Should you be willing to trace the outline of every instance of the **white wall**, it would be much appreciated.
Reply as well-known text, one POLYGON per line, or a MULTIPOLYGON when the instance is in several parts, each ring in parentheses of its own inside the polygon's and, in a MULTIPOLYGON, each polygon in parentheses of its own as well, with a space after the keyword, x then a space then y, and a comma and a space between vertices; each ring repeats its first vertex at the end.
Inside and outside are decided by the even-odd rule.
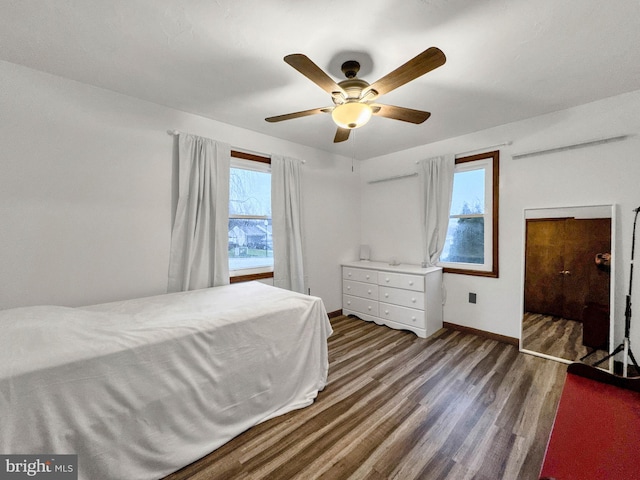
POLYGON ((101 89, 42 73, 6 62, 0 62, 0 295, 0 308, 45 304, 76 306, 163 293, 166 289, 171 223, 173 138, 165 132, 170 128, 225 141, 235 147, 265 154, 277 153, 307 160, 303 172, 308 281, 312 294, 322 297, 329 312, 341 308, 340 260, 353 260, 359 235, 358 173, 351 173, 351 160, 101 89))
MULTIPOLYGON (((496 279, 447 274, 444 280, 447 298, 444 310, 445 321, 518 338, 520 334, 524 242, 523 237, 523 212, 525 208, 588 205, 616 203, 618 207, 615 305, 616 313, 616 345, 623 336, 625 294, 628 290, 629 266, 633 217, 632 210, 640 205, 640 142, 638 136, 618 142, 515 160, 510 155, 624 134, 638 134, 640 130, 640 90, 563 111, 364 161, 361 165, 362 189, 362 242, 372 245, 372 259, 385 260, 395 256, 403 262, 420 263, 421 255, 417 200, 418 181, 416 177, 368 185, 369 180, 415 172, 415 161, 449 152, 460 153, 510 141, 513 145, 501 147, 500 182, 499 263, 500 277, 496 279), (477 304, 468 303, 468 292, 477 292, 477 304)), ((635 318, 632 328, 632 344, 640 348, 640 318, 635 318)), ((634 281, 634 300, 640 303, 640 286, 634 281)))
MULTIPOLYGON (((640 205, 640 143, 637 137, 620 142, 518 160, 510 159, 512 154, 640 131, 640 92, 635 92, 556 113, 356 163, 356 173, 351 173, 351 160, 175 110, 0 61, 0 308, 39 304, 82 305, 165 292, 170 238, 173 139, 165 130, 176 129, 225 141, 236 147, 267 154, 278 153, 307 160, 303 170, 308 282, 313 294, 322 297, 329 312, 341 308, 340 262, 356 259, 359 243, 370 244, 373 259, 384 260, 392 258, 415 264, 421 260, 417 202, 417 177, 369 185, 368 180, 414 172, 416 160, 448 152, 464 152, 512 140, 512 146, 501 148, 500 215, 500 279, 445 274, 447 297, 444 320, 517 338, 520 332, 524 208, 618 203, 616 276, 617 343, 622 337, 631 243, 632 209, 640 205), (468 291, 477 293, 478 304, 468 304, 468 291)), ((635 317, 631 340, 635 346, 640 345, 640 320, 635 317)), ((638 280, 633 298, 640 303, 638 280)))

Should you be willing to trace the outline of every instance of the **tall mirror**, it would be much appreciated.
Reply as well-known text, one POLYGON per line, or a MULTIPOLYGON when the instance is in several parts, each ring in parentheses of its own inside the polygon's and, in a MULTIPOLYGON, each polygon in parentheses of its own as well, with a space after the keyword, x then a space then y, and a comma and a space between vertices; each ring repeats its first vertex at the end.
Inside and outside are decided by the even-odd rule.
MULTIPOLYGON (((594 365, 606 357, 613 347, 612 297, 614 278, 613 272, 615 217, 614 205, 600 205, 560 208, 526 209, 524 213, 525 247, 523 293, 523 313, 520 345, 522 351, 566 362, 581 361, 594 365)), ((602 362, 597 366, 607 369, 613 365, 611 360, 602 362)))

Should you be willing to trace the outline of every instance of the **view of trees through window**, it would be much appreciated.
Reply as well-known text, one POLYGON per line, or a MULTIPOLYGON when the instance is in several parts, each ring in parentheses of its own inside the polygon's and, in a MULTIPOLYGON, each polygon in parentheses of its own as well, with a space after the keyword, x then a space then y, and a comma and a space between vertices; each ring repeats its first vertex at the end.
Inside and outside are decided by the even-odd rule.
POLYGON ((474 204, 472 208, 467 202, 463 202, 462 215, 458 218, 451 218, 449 222, 446 249, 441 256, 442 260, 448 262, 479 264, 484 264, 484 215, 474 216, 482 213, 478 203, 474 204))
POLYGON ((475 169, 455 173, 453 187, 451 212, 445 245, 440 258, 442 262, 479 264, 483 264, 485 260, 485 237, 484 233, 485 223, 485 169, 475 169))
POLYGON ((229 270, 253 269, 273 266, 273 254, 271 208, 271 174, 267 172, 232 167, 230 174, 229 217, 228 237, 229 241, 229 270))

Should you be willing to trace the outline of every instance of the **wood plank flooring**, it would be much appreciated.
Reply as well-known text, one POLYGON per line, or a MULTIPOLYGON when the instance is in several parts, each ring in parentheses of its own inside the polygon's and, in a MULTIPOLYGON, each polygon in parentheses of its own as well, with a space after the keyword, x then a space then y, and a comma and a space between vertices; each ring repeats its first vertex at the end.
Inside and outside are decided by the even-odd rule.
POLYGON ((281 479, 374 480, 391 479, 520 480, 537 479, 565 376, 567 365, 520 353, 515 346, 444 328, 428 339, 421 339, 408 332, 394 330, 358 319, 341 316, 332 320, 334 333, 329 340, 330 365, 328 385, 312 405, 271 420, 252 428, 202 459, 169 476, 164 480, 244 479, 281 479))
MULTIPOLYGON (((526 312, 523 317, 523 348, 556 357, 578 362, 583 356, 593 351, 582 344, 583 334, 583 326, 581 322, 548 315, 526 312)), ((584 362, 592 364, 607 356, 608 352, 604 350, 595 350, 584 362)), ((606 367, 606 363, 601 366, 606 367)))

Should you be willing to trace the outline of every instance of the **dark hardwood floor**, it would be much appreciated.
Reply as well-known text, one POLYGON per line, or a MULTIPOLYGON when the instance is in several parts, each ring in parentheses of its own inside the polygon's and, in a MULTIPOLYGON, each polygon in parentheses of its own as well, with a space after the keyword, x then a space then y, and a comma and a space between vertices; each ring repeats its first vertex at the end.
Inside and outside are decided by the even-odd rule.
POLYGON ((169 476, 164 480, 243 479, 356 479, 379 480, 384 479, 525 480, 537 478, 566 372, 564 364, 520 353, 515 346, 444 328, 428 339, 342 315, 332 320, 334 332, 329 341, 330 362, 329 383, 311 406, 265 422, 247 431, 204 458, 169 476))

